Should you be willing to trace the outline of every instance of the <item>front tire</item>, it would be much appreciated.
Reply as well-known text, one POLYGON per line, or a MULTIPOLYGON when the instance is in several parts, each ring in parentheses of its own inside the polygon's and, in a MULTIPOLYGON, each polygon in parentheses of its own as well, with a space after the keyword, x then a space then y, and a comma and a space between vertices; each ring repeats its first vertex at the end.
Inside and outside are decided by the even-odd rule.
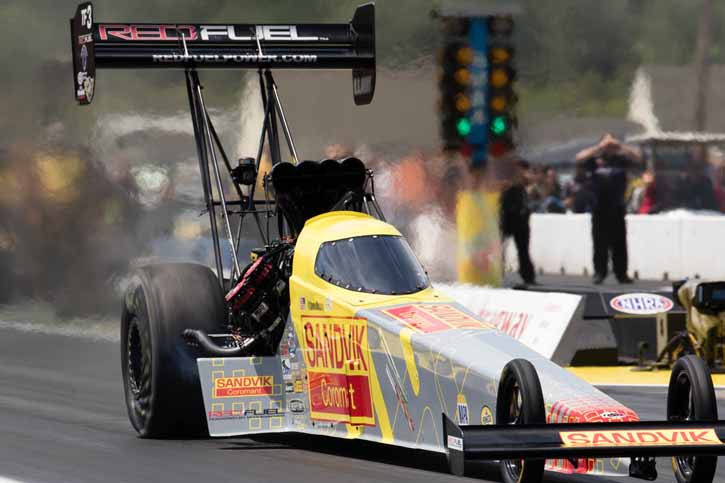
POLYGON ((174 263, 148 266, 138 270, 126 292, 121 324, 121 358, 126 404, 130 421, 142 438, 154 438, 198 436, 206 433, 207 427, 195 356, 182 337, 183 329, 198 329, 213 333, 225 324, 226 316, 225 302, 218 279, 209 268, 201 265, 174 263))
MULTIPOLYGON (((677 360, 673 367, 668 390, 667 413, 668 421, 718 421, 717 403, 710 371, 702 359, 693 355, 688 355, 677 360)), ((672 465, 675 477, 679 483, 708 483, 713 481, 717 465, 717 456, 696 456, 694 457, 672 457, 672 465)))
MULTIPOLYGON (((543 394, 538 376, 534 367, 529 361, 522 359, 516 359, 511 361, 504 367, 498 389, 496 413, 496 424, 545 424, 546 420, 543 394)), ((526 460, 502 460, 500 464, 502 478, 505 483, 540 483, 543 478, 545 459, 528 459, 526 460)))

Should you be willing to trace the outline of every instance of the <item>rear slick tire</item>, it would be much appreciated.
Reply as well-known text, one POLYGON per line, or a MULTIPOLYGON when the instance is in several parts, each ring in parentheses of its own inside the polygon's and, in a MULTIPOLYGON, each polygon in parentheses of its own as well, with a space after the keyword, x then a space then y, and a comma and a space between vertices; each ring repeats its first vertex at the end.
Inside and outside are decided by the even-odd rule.
POLYGON ((195 352, 186 345, 182 337, 183 329, 198 329, 210 332, 219 331, 226 319, 225 303, 218 279, 208 267, 194 264, 169 263, 143 267, 136 272, 126 292, 121 324, 121 363, 128 417, 141 438, 199 437, 208 433, 195 352))
MULTIPOLYGON (((669 384, 667 402, 667 416, 669 421, 693 421, 712 422, 718 419, 717 403, 710 371, 702 359, 693 355, 688 355, 677 360, 673 367, 669 384)), ((672 457, 672 465, 675 477, 678 483, 711 483, 715 475, 717 464, 717 456, 696 456, 694 457, 672 457)))
MULTIPOLYGON (((504 367, 498 389, 496 413, 496 424, 545 424, 546 420, 544 400, 539 378, 534 367, 529 361, 522 359, 514 359, 504 367)), ((525 460, 501 460, 500 465, 503 483, 540 483, 543 479, 545 459, 527 459, 525 460)))

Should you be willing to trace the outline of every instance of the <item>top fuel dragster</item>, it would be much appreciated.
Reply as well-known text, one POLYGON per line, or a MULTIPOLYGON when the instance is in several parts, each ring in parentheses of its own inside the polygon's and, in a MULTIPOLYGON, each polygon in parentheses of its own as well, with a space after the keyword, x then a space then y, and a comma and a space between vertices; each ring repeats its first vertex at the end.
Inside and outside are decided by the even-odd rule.
POLYGON ((359 159, 300 161, 272 73, 271 68, 352 69, 354 100, 360 105, 371 102, 375 86, 374 4, 360 5, 349 24, 300 24, 96 23, 92 4, 84 2, 71 20, 75 94, 79 104, 90 104, 96 89, 96 68, 177 68, 184 72, 206 206, 212 230, 216 270, 196 264, 159 264, 138 269, 126 294, 121 324, 122 368, 130 422, 143 438, 206 433, 221 436, 290 431, 369 440, 447 454, 451 472, 462 475, 471 460, 498 460, 504 482, 540 482, 546 469, 566 473, 623 474, 646 479, 656 478, 654 456, 671 456, 678 482, 712 482, 718 455, 725 453, 725 424, 718 420, 713 385, 707 369, 695 356, 682 357, 674 366, 668 396, 666 421, 641 422, 633 411, 488 324, 431 286, 428 277, 399 231, 386 222, 375 198, 373 173, 359 159), (224 151, 205 104, 198 72, 205 68, 257 69, 265 114, 257 156, 232 163, 224 151), (238 254, 243 221, 251 218, 257 225, 264 246, 252 252, 249 264, 242 263, 238 254), (265 144, 274 165, 270 173, 258 173, 265 144), (254 196, 257 176, 264 176, 264 197, 254 196), (287 162, 280 153, 281 136, 291 152, 287 162))

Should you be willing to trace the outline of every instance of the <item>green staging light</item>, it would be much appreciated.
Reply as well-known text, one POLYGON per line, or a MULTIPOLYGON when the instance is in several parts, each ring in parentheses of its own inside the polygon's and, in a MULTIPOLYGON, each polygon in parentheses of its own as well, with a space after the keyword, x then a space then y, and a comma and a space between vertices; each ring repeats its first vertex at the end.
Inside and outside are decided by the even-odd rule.
POLYGON ((491 126, 490 128, 492 133, 497 136, 503 135, 508 129, 508 123, 505 117, 501 116, 497 116, 492 119, 491 126))
POLYGON ((456 125, 457 130, 459 135, 462 136, 466 136, 470 133, 471 129, 471 124, 469 119, 464 117, 464 118, 459 119, 456 125))

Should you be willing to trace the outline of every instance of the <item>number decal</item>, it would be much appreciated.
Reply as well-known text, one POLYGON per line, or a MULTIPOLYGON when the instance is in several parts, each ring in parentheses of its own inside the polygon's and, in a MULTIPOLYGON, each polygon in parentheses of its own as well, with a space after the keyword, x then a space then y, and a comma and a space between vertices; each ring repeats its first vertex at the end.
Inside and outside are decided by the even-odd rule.
POLYGON ((87 7, 81 10, 81 22, 82 26, 84 26, 88 29, 92 28, 93 21, 92 16, 92 5, 89 4, 87 7))

